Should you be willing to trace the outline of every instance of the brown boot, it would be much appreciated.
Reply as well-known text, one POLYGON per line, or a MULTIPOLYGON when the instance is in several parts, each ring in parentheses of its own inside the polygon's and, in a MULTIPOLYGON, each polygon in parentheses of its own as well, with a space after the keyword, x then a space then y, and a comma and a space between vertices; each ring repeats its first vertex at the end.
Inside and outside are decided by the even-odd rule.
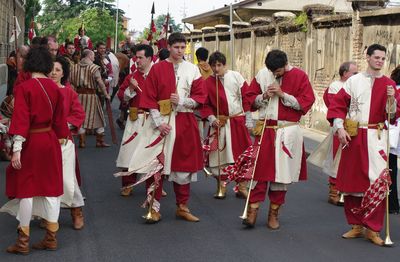
POLYGON ((10 246, 5 250, 9 253, 26 255, 29 254, 29 227, 18 227, 17 231, 18 235, 18 237, 15 244, 11 246, 10 246))
POLYGON ((100 134, 96 134, 96 147, 110 147, 110 145, 106 143, 105 144, 104 137, 104 133, 100 134))
POLYGON ((176 216, 181 218, 187 221, 192 222, 199 222, 200 220, 200 219, 192 214, 191 213, 187 206, 183 204, 179 204, 176 211, 176 216))
POLYGON ((343 237, 341 238, 348 239, 359 238, 364 237, 364 227, 361 225, 352 225, 352 229, 347 232, 341 236, 343 237))
POLYGON ((384 241, 381 238, 379 234, 379 232, 376 232, 369 229, 366 230, 365 238, 369 240, 374 244, 379 246, 383 246, 384 245, 384 241))
POLYGON ((47 221, 45 219, 41 219, 39 224, 39 228, 44 229, 45 229, 47 225, 47 221))
POLYGON ((47 221, 46 232, 44 239, 40 242, 32 245, 33 250, 34 249, 41 250, 48 250, 52 251, 57 250, 57 246, 56 231, 57 233, 59 227, 58 223, 50 222, 47 221))
POLYGON ((275 230, 279 229, 280 226, 278 217, 279 215, 279 211, 280 205, 271 203, 270 206, 268 214, 268 218, 267 227, 273 230, 275 230))
POLYGON ((236 197, 239 198, 246 199, 248 195, 247 185, 247 181, 242 181, 244 182, 239 182, 238 185, 238 191, 236 193, 236 197))
POLYGON ((123 187, 122 189, 121 187, 120 195, 126 197, 130 196, 131 194, 132 196, 133 191, 133 187, 123 187))
POLYGON ((333 205, 339 205, 340 196, 338 190, 337 190, 335 185, 333 184, 329 184, 329 192, 328 203, 329 203, 333 205))
POLYGON ((162 216, 161 216, 160 212, 155 211, 152 207, 151 212, 150 218, 149 218, 145 216, 144 217, 146 220, 146 224, 153 224, 158 223, 161 219, 162 216))
POLYGON ((247 211, 247 218, 243 219, 242 224, 249 228, 253 228, 255 225, 257 217, 257 215, 259 207, 259 203, 251 203, 253 204, 249 204, 247 211))
POLYGON ((75 208, 71 208, 71 213, 73 224, 73 228, 76 230, 81 230, 84 226, 84 218, 82 210, 82 207, 77 207, 75 208))
POLYGON ((82 134, 77 135, 79 136, 79 148, 85 148, 86 144, 85 145, 86 139, 86 134, 84 133, 82 134))

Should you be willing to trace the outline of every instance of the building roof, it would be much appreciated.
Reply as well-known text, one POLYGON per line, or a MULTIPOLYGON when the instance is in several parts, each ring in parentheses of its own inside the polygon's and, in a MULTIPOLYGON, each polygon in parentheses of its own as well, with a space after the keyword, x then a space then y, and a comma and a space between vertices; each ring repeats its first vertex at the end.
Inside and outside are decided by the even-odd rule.
MULTIPOLYGON (((298 12, 302 11, 305 5, 316 4, 322 4, 332 6, 336 9, 334 11, 339 13, 346 12, 352 12, 351 3, 344 0, 294 0, 245 0, 238 3, 233 4, 232 8, 237 11, 244 10, 258 14, 263 11, 274 11, 272 12, 285 11, 298 12)), ((230 15, 230 5, 225 5, 224 7, 193 16, 182 19, 183 23, 198 24, 202 24, 207 23, 214 20, 218 20, 221 16, 225 17, 230 15)))

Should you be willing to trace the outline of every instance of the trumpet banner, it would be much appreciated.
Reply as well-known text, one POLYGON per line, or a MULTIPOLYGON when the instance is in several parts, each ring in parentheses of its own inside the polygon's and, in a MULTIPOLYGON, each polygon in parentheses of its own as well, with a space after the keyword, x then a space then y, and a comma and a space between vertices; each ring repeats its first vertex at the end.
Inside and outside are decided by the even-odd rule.
POLYGON ((224 173, 228 175, 228 180, 231 181, 241 182, 246 180, 250 180, 252 178, 253 170, 255 166, 255 159, 259 150, 260 146, 258 145, 251 145, 239 156, 233 165, 230 165, 226 167, 222 170, 223 172, 224 173))
POLYGON ((390 174, 388 169, 384 169, 374 183, 370 185, 363 197, 360 208, 353 208, 352 211, 355 214, 361 214, 364 218, 368 218, 379 205, 385 198, 387 196, 389 187, 391 185, 391 181, 390 174))

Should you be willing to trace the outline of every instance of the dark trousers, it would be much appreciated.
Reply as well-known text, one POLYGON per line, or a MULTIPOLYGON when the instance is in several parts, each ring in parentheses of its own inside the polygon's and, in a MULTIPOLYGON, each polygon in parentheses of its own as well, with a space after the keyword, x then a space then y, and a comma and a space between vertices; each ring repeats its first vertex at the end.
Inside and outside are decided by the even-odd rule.
POLYGON ((389 167, 391 171, 390 174, 392 183, 390 187, 389 200, 389 211, 392 213, 399 213, 399 202, 398 198, 397 181, 397 174, 398 170, 397 165, 397 155, 391 154, 389 156, 389 167))

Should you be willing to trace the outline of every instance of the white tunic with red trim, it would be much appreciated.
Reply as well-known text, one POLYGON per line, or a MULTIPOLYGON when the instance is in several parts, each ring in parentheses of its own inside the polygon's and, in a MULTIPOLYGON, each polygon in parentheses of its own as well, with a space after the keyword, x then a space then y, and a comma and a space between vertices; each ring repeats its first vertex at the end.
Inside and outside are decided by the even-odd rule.
MULTIPOLYGON (((386 153, 387 139, 387 130, 379 131, 376 126, 367 128, 365 124, 375 125, 379 123, 384 123, 387 118, 387 111, 386 107, 387 99, 387 86, 391 85, 395 88, 395 82, 384 76, 374 78, 365 72, 363 72, 349 78, 341 89, 331 102, 328 112, 327 119, 332 122, 335 119, 344 119, 348 118, 359 122, 358 134, 352 138, 348 145, 342 151, 338 169, 337 180, 337 187, 339 191, 347 193, 362 193, 366 191, 370 185, 375 181, 386 166, 387 157, 386 153)), ((399 113, 396 102, 392 107, 391 111, 399 113)))
MULTIPOLYGON (((219 137, 220 159, 220 165, 233 164, 239 155, 244 152, 251 143, 250 135, 245 125, 245 112, 251 110, 246 99, 242 98, 248 86, 243 77, 237 72, 228 70, 223 77, 218 79, 218 95, 219 115, 223 115, 229 117, 226 122, 225 126, 221 127, 219 137)), ((208 96, 202 112, 202 117, 205 118, 212 116, 217 117, 216 76, 210 76, 205 81, 205 89, 207 90, 208 96)), ((209 167, 218 167, 218 154, 216 150, 210 152, 209 157, 209 167)), ((211 127, 210 134, 217 132, 217 129, 211 127)), ((210 143, 211 145, 216 137, 210 138, 210 143)))
MULTIPOLYGON (((275 130, 271 128, 266 128, 264 134, 254 175, 254 180, 262 182, 273 182, 287 184, 301 180, 305 180, 307 175, 302 131, 298 123, 302 115, 306 114, 311 107, 315 99, 311 85, 305 72, 297 68, 293 67, 286 71, 279 83, 283 92, 293 97, 300 107, 300 110, 294 109, 277 96, 272 97, 270 100, 263 100, 261 106, 257 105, 257 97, 265 92, 270 85, 277 81, 271 72, 266 68, 260 70, 250 86, 247 96, 254 109, 259 109, 259 113, 260 119, 267 119, 266 124, 268 126, 282 125, 286 127, 275 130)), ((260 136, 256 136, 255 145, 259 142, 260 136)))

